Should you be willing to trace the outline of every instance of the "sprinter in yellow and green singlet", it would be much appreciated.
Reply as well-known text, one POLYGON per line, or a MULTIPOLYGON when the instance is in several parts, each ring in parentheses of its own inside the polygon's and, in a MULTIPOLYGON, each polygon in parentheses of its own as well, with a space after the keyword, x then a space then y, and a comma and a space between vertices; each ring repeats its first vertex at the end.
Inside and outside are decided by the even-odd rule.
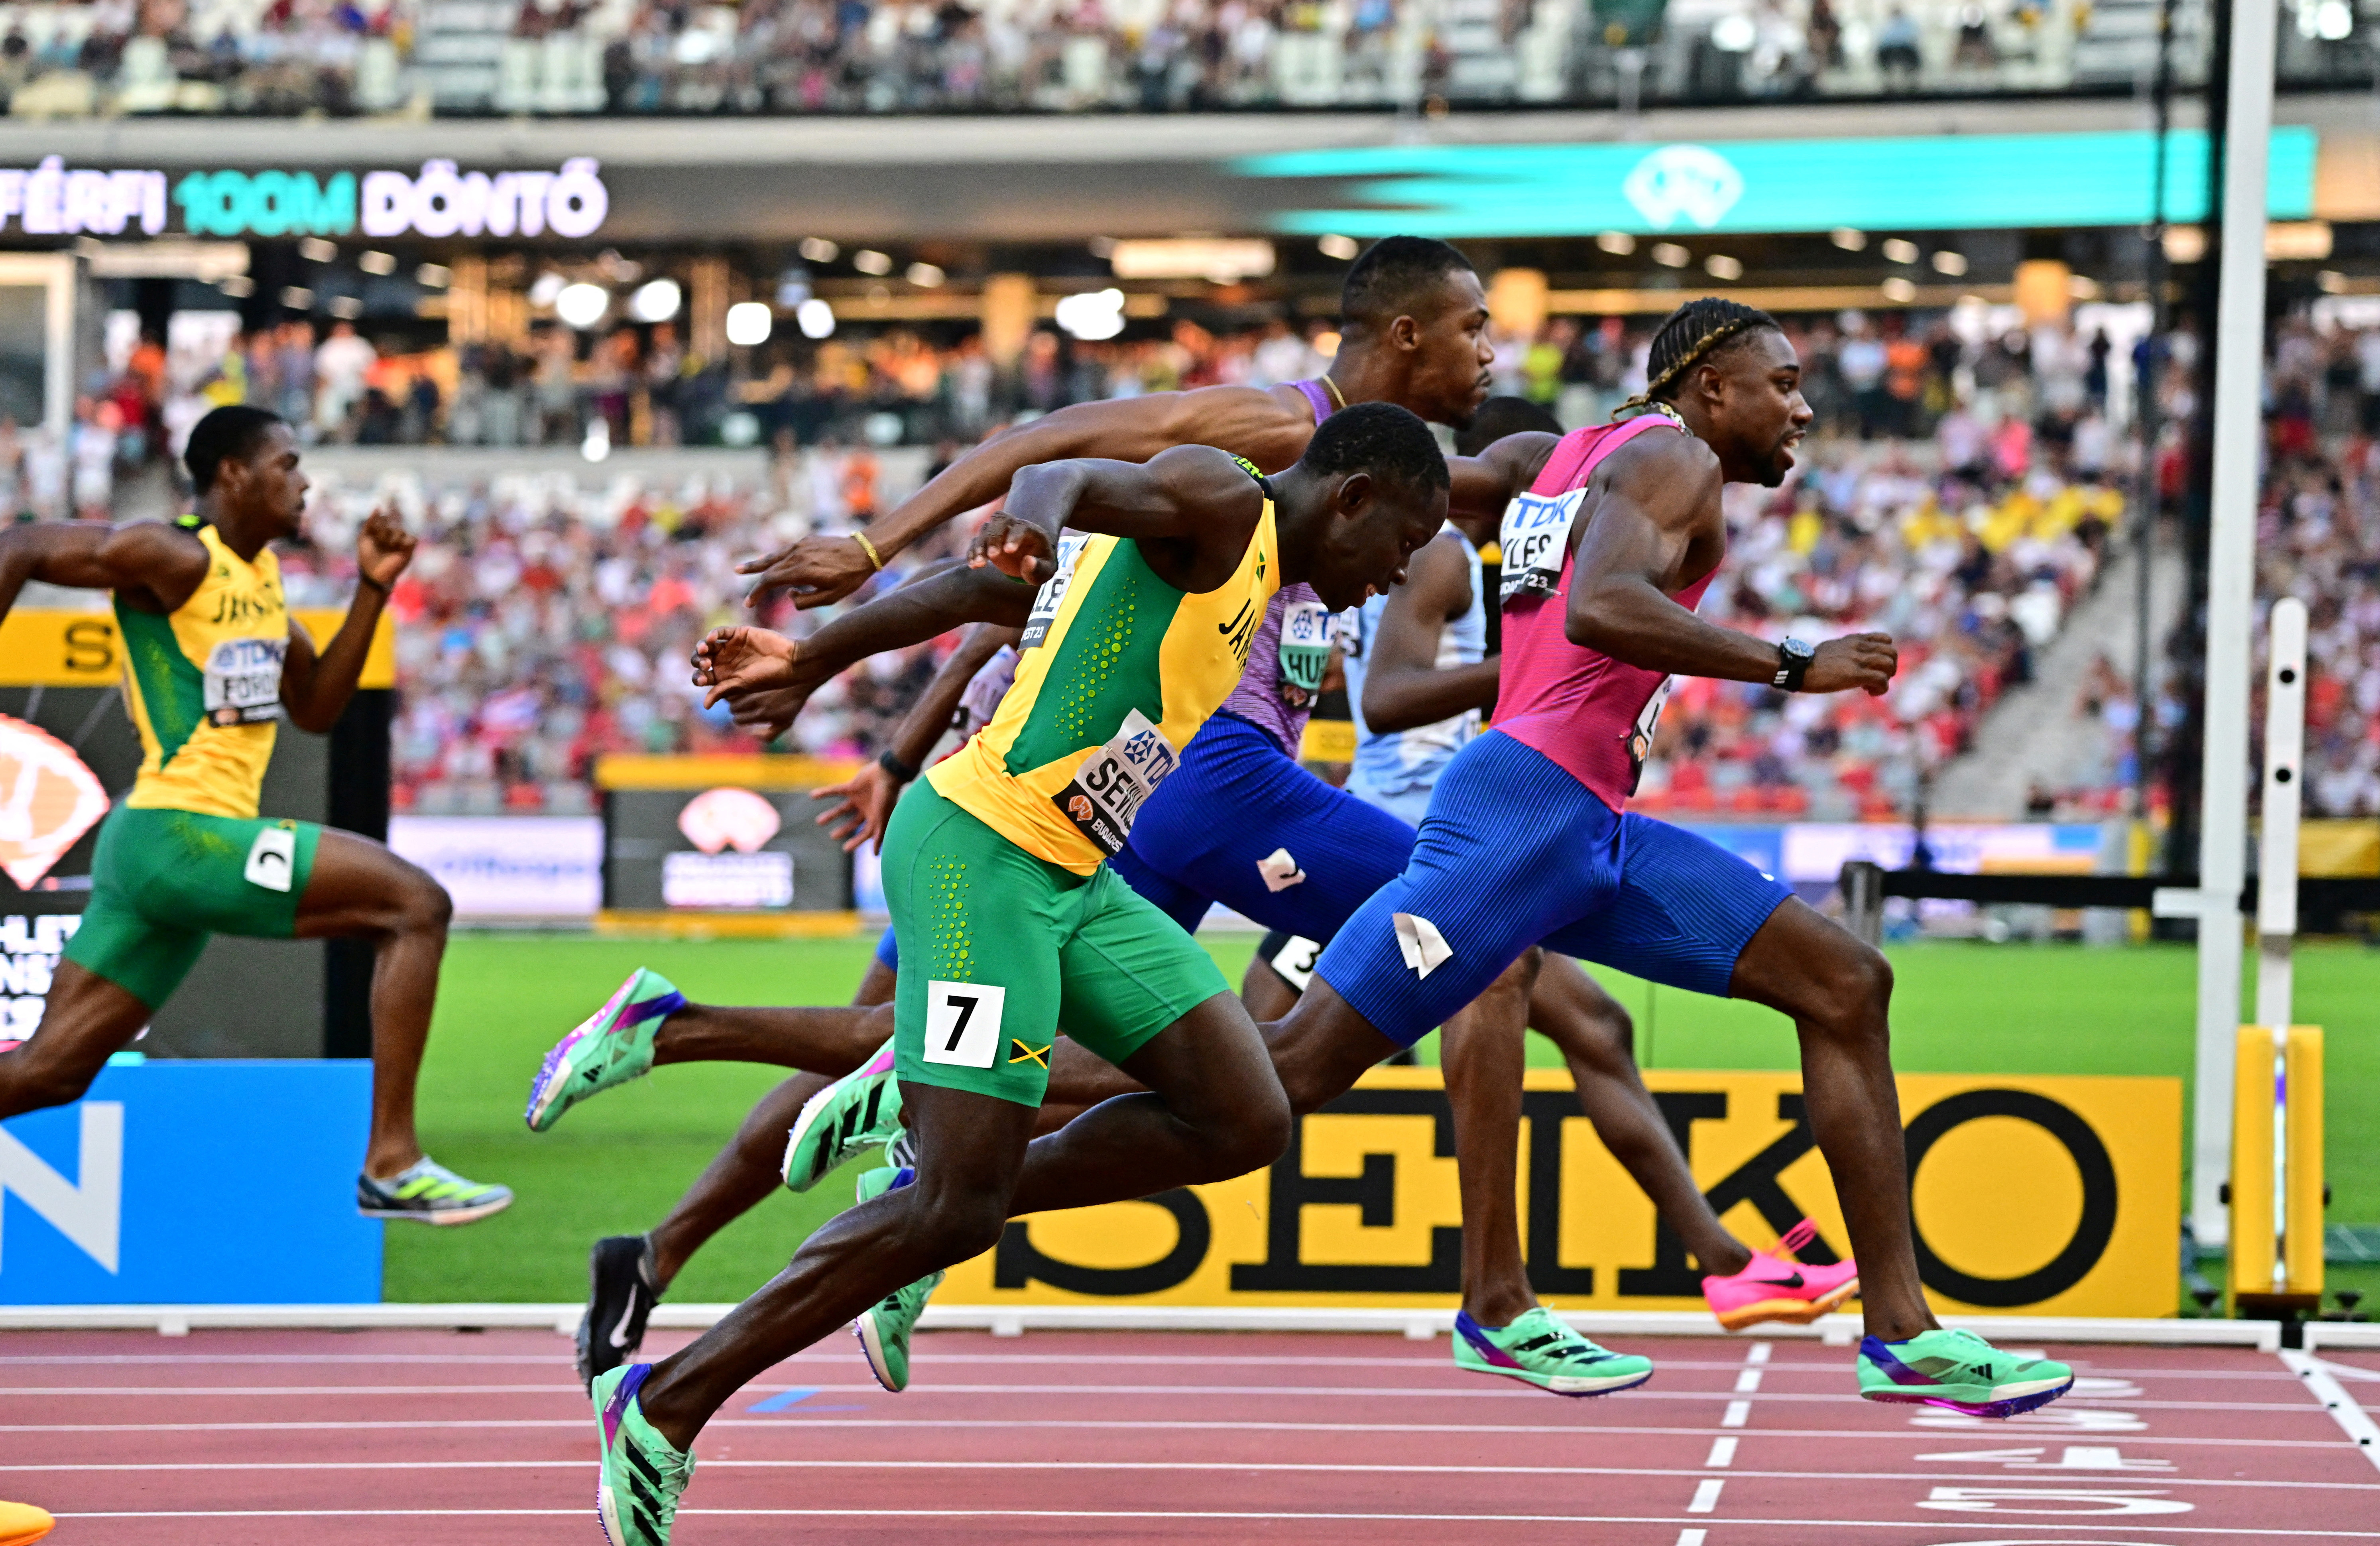
POLYGON ((192 968, 212 932, 270 938, 367 937, 378 946, 371 999, 374 1070, 372 1129, 357 1189, 366 1215, 453 1224, 487 1217, 511 1202, 508 1188, 468 1181, 424 1157, 414 1133, 414 1089, 430 1022, 451 907, 443 887, 375 841, 307 822, 262 817, 260 792, 283 717, 316 735, 330 731, 354 693, 391 585, 410 561, 415 543, 392 513, 375 511, 358 535, 358 590, 339 631, 321 651, 289 615, 272 542, 301 535, 307 483, 289 426, 264 409, 226 406, 194 426, 184 458, 198 495, 196 510, 173 523, 33 523, 0 534, 0 618, 28 581, 110 590, 126 656, 125 700, 144 752, 136 782, 100 827, 90 902, 60 965, 36 1035, 0 1055, 0 1118, 78 1100, 111 1053, 131 1041, 192 968))
POLYGON ((885 888, 903 961, 894 1000, 895 1058, 919 1163, 810 1236, 787 1270, 685 1351, 661 1363, 614 1367, 591 1383, 603 1439, 598 1508, 613 1546, 662 1546, 692 1468, 692 1437, 743 1384, 888 1295, 990 1248, 1011 1214, 1070 1205, 1062 1189, 1119 1145, 1160 1142, 1208 1180, 1269 1164, 1287 1144, 1290 1114, 1261 1037, 1202 947, 1109 869, 1140 807, 1239 681, 1267 603, 1284 584, 1305 581, 1335 610, 1399 582, 1410 554, 1436 534, 1448 499, 1444 460, 1427 425, 1402 408, 1366 403, 1328 418, 1295 465, 1270 478, 1214 447, 1178 446, 1140 464, 1084 458, 1026 468, 973 542, 969 564, 870 602, 799 642, 760 629, 722 629, 697 650, 696 680, 720 698, 813 687, 857 659, 979 620, 1024 627, 1017 676, 986 728, 895 809, 884 846, 885 888), (1031 1139, 1059 1024, 1072 1038, 1130 1073, 1148 1091, 1106 1101, 1051 1137, 1031 1139), (1063 1150, 1050 1196, 1019 1194, 1028 1146, 1063 1150))

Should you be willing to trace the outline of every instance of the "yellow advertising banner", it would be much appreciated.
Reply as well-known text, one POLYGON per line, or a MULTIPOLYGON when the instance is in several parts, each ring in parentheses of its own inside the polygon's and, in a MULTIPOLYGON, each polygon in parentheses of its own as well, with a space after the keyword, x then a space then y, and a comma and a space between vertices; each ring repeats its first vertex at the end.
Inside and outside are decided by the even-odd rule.
MULTIPOLYGON (((112 613, 20 608, 0 622, 0 687, 112 687, 120 682, 123 667, 118 631, 112 613)), ((358 682, 366 689, 395 686, 394 625, 383 612, 358 682)), ((298 608, 292 615, 309 632, 318 650, 334 635, 345 618, 343 610, 298 608)))
MULTIPOLYGON (((1451 1116, 1438 1069, 1381 1067, 1305 1124, 1285 1156, 1268 1171, 1139 1201, 1012 1222, 996 1249, 953 1269, 938 1297, 944 1303, 1453 1308, 1460 1293, 1460 1213, 1451 1116)), ((1908 1076, 1899 1079, 1923 1280, 1938 1312, 2163 1318, 2174 1313, 2180 1197, 2181 1088, 2173 1078, 1908 1076)), ((1700 1309, 1699 1278, 1681 1243, 1585 1120, 1566 1073, 1529 1071, 1518 1156, 1520 1226, 1534 1286, 1546 1301, 1565 1310, 1700 1309)), ((1818 1226, 1820 1244, 1803 1254, 1822 1262, 1850 1248, 1829 1173, 1811 1136, 1798 1074, 1655 1071, 1645 1077, 1721 1220, 1750 1245, 1767 1246, 1804 1215, 1818 1226)))

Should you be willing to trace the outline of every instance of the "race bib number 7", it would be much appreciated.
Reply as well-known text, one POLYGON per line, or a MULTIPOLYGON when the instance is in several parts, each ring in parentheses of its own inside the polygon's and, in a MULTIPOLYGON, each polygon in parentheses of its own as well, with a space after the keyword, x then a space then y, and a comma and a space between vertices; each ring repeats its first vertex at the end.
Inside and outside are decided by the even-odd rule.
POLYGON ((1523 493, 1510 503, 1500 523, 1501 573, 1499 605, 1508 606, 1522 597, 1550 595, 1557 589, 1569 550, 1572 530, 1586 492, 1582 487, 1555 496, 1523 493))
POLYGON ((981 1068, 991 1067, 1000 1050, 1005 987, 968 982, 929 980, 927 987, 926 1029, 922 1062, 981 1068))
POLYGON ((1138 810, 1178 763, 1178 752, 1137 708, 1129 712, 1115 737, 1093 751, 1077 768, 1075 778, 1052 797, 1074 826, 1111 857, 1122 851, 1138 810))
POLYGON ((202 672, 202 708, 210 724, 225 725, 263 722, 280 718, 280 688, 287 639, 225 639, 214 645, 202 672))

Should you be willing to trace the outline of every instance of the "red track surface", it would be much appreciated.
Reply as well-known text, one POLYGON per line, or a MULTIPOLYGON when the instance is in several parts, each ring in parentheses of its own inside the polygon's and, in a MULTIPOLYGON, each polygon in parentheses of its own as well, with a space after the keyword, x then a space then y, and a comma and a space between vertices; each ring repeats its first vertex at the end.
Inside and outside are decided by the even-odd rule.
MULTIPOLYGON (((1445 1347, 1363 1335, 1042 1333, 1014 1340, 946 1333, 919 1339, 917 1386, 898 1398, 878 1391, 845 1338, 791 1361, 746 1394, 704 1435, 678 1546, 735 1542, 1475 1541, 1651 1546, 1879 1542, 1930 1546, 2194 1546, 2204 1541, 2380 1540, 2380 1464, 2358 1449, 2280 1358, 2242 1349, 2062 1348, 2086 1378, 2075 1395, 2038 1414, 2000 1424, 1855 1399, 1849 1352, 1803 1342, 1630 1342, 1660 1363, 1650 1386, 1600 1401, 1571 1401, 1453 1369, 1445 1347)), ((13 1333, 0 1338, 0 1492, 60 1515, 57 1546, 593 1542, 594 1426, 568 1369, 568 1343, 548 1333, 212 1333, 170 1341, 143 1333, 13 1333)), ((2380 1357, 2340 1353, 2326 1360, 2355 1400, 2380 1409, 2380 1357)))

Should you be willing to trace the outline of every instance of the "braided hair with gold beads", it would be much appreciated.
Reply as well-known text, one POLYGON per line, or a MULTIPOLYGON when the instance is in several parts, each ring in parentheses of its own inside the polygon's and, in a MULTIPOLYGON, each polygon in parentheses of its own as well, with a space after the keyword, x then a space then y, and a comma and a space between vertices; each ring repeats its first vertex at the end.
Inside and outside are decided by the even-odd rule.
POLYGON ((1650 410, 1664 411, 1691 371, 1726 347, 1731 341, 1752 332, 1779 327, 1774 318, 1765 310, 1722 298, 1706 297, 1683 304, 1667 318, 1650 344, 1646 389, 1624 402, 1611 416, 1616 420, 1650 410))

